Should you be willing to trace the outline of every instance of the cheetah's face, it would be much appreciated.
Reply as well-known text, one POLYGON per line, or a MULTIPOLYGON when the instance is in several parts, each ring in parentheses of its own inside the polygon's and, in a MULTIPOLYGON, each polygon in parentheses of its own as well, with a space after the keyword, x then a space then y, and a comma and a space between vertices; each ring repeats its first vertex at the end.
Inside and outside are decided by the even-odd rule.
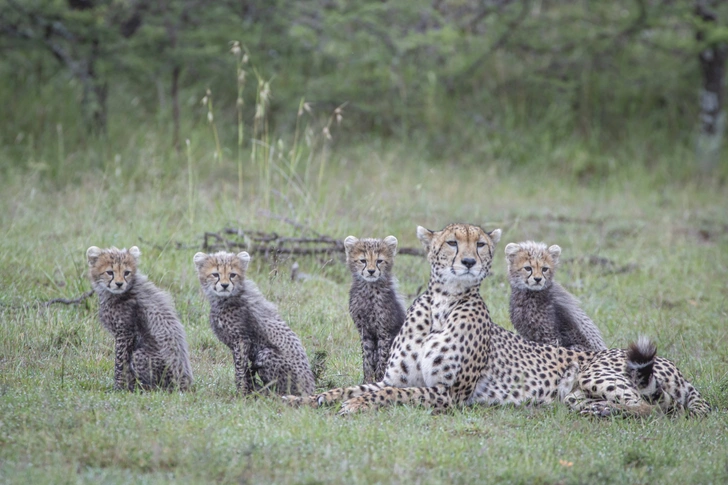
POLYGON ((205 293, 210 296, 228 297, 238 293, 243 287, 244 277, 251 258, 247 252, 241 252, 236 255, 232 253, 220 252, 213 254, 206 254, 198 251, 193 258, 201 285, 205 293))
POLYGON ((487 275, 490 269, 494 248, 500 238, 501 230, 497 228, 489 233, 477 226, 465 224, 451 224, 440 231, 434 232, 420 226, 416 229, 418 237, 425 247, 431 266, 432 275, 442 283, 456 285, 462 288, 467 288, 478 285, 487 275))
POLYGON ((89 266, 89 277, 94 288, 100 291, 107 291, 113 294, 120 294, 128 291, 132 285, 141 253, 138 247, 134 246, 129 249, 118 249, 114 247, 103 250, 95 246, 90 246, 86 253, 89 266))
POLYGON ((353 236, 348 236, 344 242, 346 253, 347 265, 355 278, 360 278, 368 282, 372 282, 382 279, 388 278, 394 262, 398 241, 394 236, 388 236, 384 240, 374 239, 358 239, 353 236))
POLYGON ((557 245, 553 245, 547 248, 546 244, 529 241, 525 242, 508 244, 505 249, 508 268, 509 279, 512 286, 520 289, 532 291, 540 291, 550 286, 562 249, 557 245))

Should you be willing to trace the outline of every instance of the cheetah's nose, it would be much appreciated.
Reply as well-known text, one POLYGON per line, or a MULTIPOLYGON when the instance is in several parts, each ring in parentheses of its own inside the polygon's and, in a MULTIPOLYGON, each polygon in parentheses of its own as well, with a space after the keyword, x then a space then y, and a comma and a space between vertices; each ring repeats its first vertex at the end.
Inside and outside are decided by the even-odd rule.
POLYGON ((463 265, 467 267, 469 269, 473 267, 476 263, 476 260, 472 258, 463 258, 461 261, 463 265))
POLYGON ((117 287, 120 288, 123 286, 123 282, 116 282, 117 287))
POLYGON ((370 275, 373 275, 375 272, 375 270, 373 269, 369 269, 368 271, 370 275))
POLYGON ((543 279, 540 277, 534 277, 534 281, 537 283, 541 283, 539 282, 543 279))
POLYGON ((229 284, 227 283, 223 283, 225 284, 221 284, 221 286, 225 291, 229 286, 229 284))

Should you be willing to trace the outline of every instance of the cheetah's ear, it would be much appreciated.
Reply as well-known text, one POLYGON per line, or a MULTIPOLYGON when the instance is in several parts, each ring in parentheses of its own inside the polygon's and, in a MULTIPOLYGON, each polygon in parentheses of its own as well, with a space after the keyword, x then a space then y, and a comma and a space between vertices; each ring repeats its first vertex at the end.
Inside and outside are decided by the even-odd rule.
POLYGON ((86 253, 87 259, 89 266, 93 266, 96 262, 99 256, 101 255, 102 251, 101 249, 95 246, 92 246, 87 249, 86 253))
POLYGON ((434 232, 427 229, 421 226, 417 226, 417 236, 418 238, 425 248, 426 251, 428 251, 431 243, 434 236, 434 232))
POLYGON ((129 254, 138 262, 141 255, 141 252, 137 246, 132 246, 128 251, 129 254))
POLYGON ((388 248, 392 251, 393 255, 397 255, 396 254, 398 243, 398 241, 396 237, 392 235, 386 237, 383 241, 388 248))
POLYGON ((350 235, 351 236, 346 237, 344 241, 344 245, 346 254, 348 255, 351 250, 352 250, 354 246, 359 240, 359 239, 355 237, 350 235))
POLYGON ((548 251, 552 258, 554 262, 554 264, 558 264, 559 258, 561 254, 561 248, 557 245, 553 245, 548 248, 548 251))
POLYGON ((243 270, 247 270, 249 263, 251 259, 250 255, 246 252, 245 251, 238 253, 237 256, 241 263, 243 270))
POLYGON ((492 240, 494 245, 497 244, 500 240, 502 231, 500 230, 502 229, 494 229, 494 230, 488 233, 487 233, 492 240))
POLYGON ((506 257, 511 262, 520 249, 519 245, 515 243, 510 243, 505 247, 505 251, 506 257))
POLYGON ((198 252, 193 256, 193 261, 197 269, 199 269, 203 266, 206 261, 208 257, 208 255, 202 252, 198 252))

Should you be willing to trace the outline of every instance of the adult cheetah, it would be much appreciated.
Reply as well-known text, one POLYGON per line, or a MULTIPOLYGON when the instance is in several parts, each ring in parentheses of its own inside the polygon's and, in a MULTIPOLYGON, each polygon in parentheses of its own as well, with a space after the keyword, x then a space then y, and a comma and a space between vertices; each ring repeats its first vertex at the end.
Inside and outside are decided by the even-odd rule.
POLYGON ((341 414, 398 403, 420 404, 440 411, 456 404, 511 404, 564 402, 576 411, 601 416, 617 413, 640 416, 648 414, 658 407, 665 412, 686 409, 690 414, 705 415, 710 409, 692 385, 685 380, 672 362, 654 356, 654 349, 649 342, 639 342, 629 350, 613 349, 596 352, 583 352, 531 342, 494 324, 479 293, 480 284, 489 272, 495 246, 502 232, 497 229, 489 233, 474 225, 451 224, 439 232, 417 227, 417 235, 425 247, 431 267, 431 275, 427 290, 417 298, 409 309, 403 326, 393 344, 384 379, 377 383, 333 390, 307 398, 287 397, 290 404, 307 403, 315 407, 344 399, 341 414))

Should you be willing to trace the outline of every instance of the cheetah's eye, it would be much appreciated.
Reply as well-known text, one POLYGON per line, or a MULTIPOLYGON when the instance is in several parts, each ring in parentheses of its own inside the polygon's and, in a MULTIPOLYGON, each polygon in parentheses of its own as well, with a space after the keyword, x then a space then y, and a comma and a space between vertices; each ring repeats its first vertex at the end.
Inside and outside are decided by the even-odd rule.
POLYGON ((457 245, 457 241, 447 241, 447 244, 452 247, 456 247, 457 245))
POLYGON ((113 276, 114 274, 114 272, 110 270, 106 271, 106 274, 110 276, 113 276))
POLYGON ((210 274, 214 277, 219 279, 219 275, 220 277, 219 273, 215 272, 214 273, 210 274))
POLYGON ((364 258, 363 258, 359 260, 361 262, 359 263, 366 264, 367 260, 364 258))
POLYGON ((524 270, 530 273, 531 271, 532 273, 532 267, 530 266, 524 266, 524 270))
POLYGON ((124 274, 125 277, 130 275, 131 273, 131 271, 130 270, 126 270, 125 269, 124 274))
POLYGON ((237 273, 230 273, 229 276, 231 280, 235 278, 237 275, 237 273))
POLYGON ((543 273, 547 273, 549 270, 549 268, 547 267, 543 267, 542 270, 543 273))
POLYGON ((377 259, 376 262, 377 265, 381 264, 384 261, 381 259, 377 259))
POLYGON ((484 247, 486 244, 486 243, 481 241, 477 243, 477 247, 480 248, 484 247))

